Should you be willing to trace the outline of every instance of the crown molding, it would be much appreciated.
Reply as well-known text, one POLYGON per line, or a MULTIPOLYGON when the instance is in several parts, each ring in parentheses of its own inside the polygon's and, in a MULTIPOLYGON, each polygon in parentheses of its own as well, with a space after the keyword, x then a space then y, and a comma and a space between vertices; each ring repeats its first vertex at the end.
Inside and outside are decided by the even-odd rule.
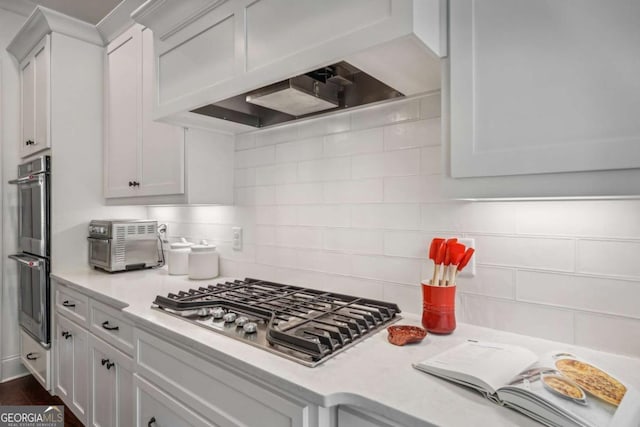
POLYGON ((21 62, 33 48, 44 36, 53 32, 62 34, 100 46, 103 46, 103 41, 95 26, 80 20, 42 6, 37 6, 9 44, 7 50, 15 57, 18 62, 21 62))
POLYGON ((112 41, 135 23, 131 17, 132 13, 142 5, 146 0, 124 0, 120 3, 96 25, 105 45, 112 41))

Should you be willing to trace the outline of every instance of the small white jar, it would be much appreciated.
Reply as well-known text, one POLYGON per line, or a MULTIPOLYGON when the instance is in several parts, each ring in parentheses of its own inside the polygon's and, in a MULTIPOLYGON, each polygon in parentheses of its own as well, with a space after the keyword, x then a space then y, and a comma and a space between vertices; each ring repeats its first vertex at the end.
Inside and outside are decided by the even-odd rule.
POLYGON ((201 280, 214 278, 218 276, 219 268, 219 255, 216 251, 216 246, 210 245, 204 240, 202 240, 199 245, 195 245, 191 246, 189 256, 189 267, 188 269, 189 279, 201 280))
POLYGON ((189 259, 190 247, 194 244, 189 242, 185 238, 181 238, 178 242, 171 243, 167 258, 168 266, 168 271, 170 275, 187 275, 189 272, 189 259))

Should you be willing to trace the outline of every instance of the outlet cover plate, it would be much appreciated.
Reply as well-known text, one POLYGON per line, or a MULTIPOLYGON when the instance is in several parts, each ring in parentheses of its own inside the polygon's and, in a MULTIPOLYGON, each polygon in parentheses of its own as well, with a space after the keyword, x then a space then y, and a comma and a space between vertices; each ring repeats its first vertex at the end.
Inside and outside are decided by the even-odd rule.
MULTIPOLYGON (((459 274, 460 277, 474 277, 476 274, 476 259, 477 253, 474 253, 471 259, 467 265, 459 274)), ((475 249, 475 239, 471 238, 458 238, 458 242, 465 245, 468 249, 470 247, 475 249)))
POLYGON ((238 251, 242 250, 243 239, 243 235, 242 228, 240 227, 232 227, 232 249, 238 251))

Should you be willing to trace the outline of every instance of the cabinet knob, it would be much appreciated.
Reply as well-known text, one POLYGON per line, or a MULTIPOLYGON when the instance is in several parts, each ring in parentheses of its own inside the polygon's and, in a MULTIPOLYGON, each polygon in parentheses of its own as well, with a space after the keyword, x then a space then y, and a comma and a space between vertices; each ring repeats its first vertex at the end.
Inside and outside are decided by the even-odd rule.
POLYGON ((136 181, 133 182, 133 183, 135 187, 139 187, 140 185, 140 183, 136 181))
POLYGON ((151 417, 148 422, 148 427, 151 427, 156 424, 156 420, 155 417, 151 417))
POLYGON ((134 185, 133 181, 129 181, 128 183, 129 187, 133 187, 134 185))

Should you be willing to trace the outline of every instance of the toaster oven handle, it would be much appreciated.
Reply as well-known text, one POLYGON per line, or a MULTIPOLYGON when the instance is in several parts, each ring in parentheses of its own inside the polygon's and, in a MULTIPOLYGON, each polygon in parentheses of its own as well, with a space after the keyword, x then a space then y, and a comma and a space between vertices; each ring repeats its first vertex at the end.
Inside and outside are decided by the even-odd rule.
POLYGON ((15 260, 24 265, 30 268, 40 270, 42 265, 42 260, 36 258, 18 254, 14 255, 9 255, 8 257, 15 260))

